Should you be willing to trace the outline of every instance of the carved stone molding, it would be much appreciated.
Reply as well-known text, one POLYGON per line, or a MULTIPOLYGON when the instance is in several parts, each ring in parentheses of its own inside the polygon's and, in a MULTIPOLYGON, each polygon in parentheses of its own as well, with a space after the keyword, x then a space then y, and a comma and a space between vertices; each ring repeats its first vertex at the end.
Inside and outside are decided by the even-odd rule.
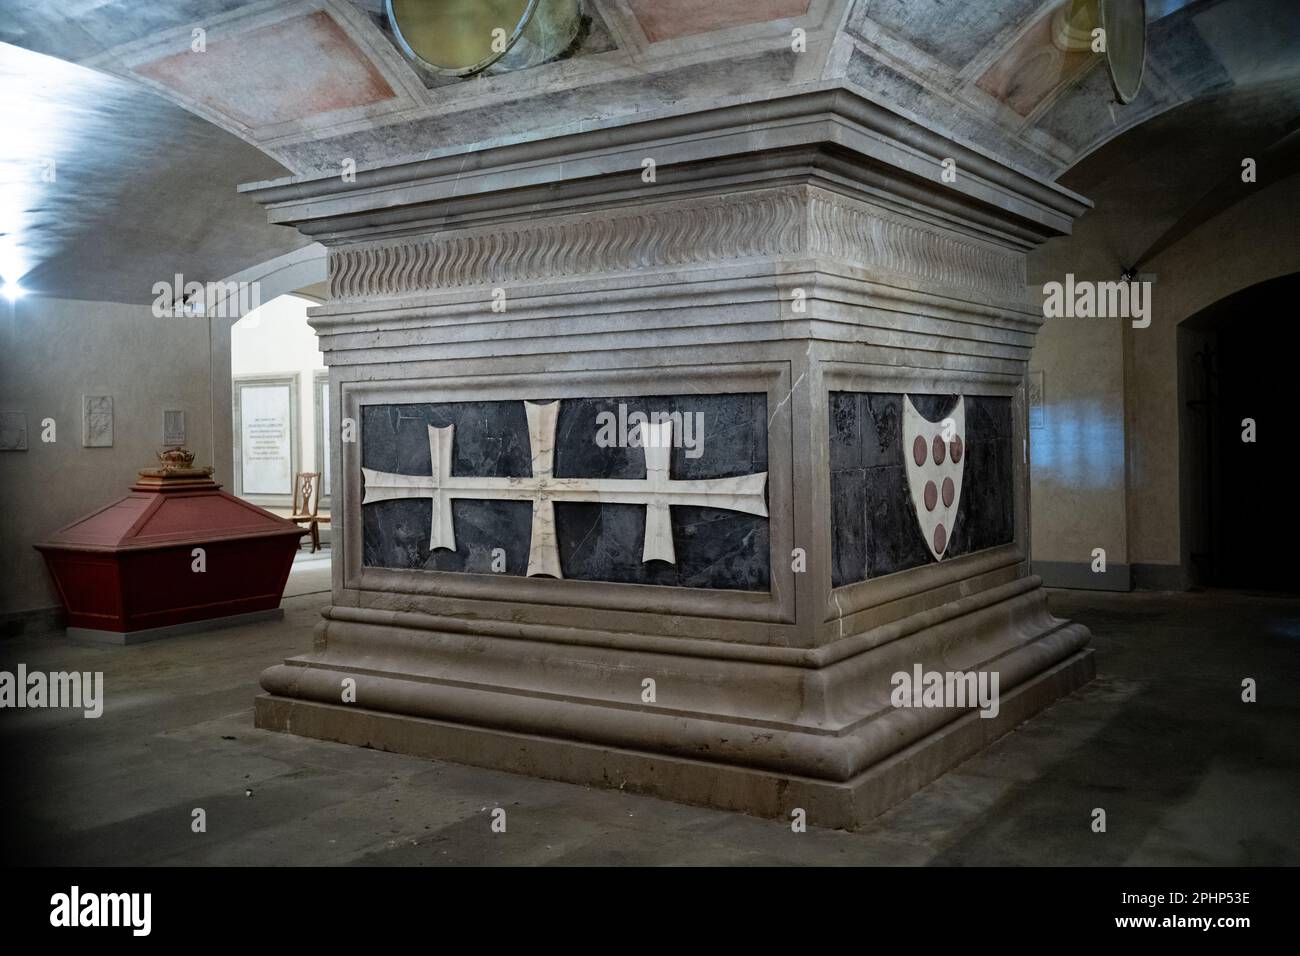
POLYGON ((409 242, 338 249, 330 253, 330 293, 335 299, 392 296, 459 287, 533 281, 587 274, 680 266, 684 264, 738 258, 789 254, 800 248, 800 201, 790 191, 770 191, 689 203, 672 203, 652 210, 569 217, 527 226, 472 230, 409 242))
POLYGON ((1003 300, 1022 298, 1025 284, 1024 257, 1019 253, 946 232, 890 213, 868 204, 854 201, 819 190, 812 190, 808 204, 809 246, 813 254, 858 265, 869 270, 898 275, 929 283, 959 287, 1003 300))
POLYGON ((812 188, 766 190, 568 217, 519 226, 511 225, 442 233, 425 239, 347 246, 330 250, 329 284, 332 299, 395 297, 467 287, 503 285, 593 274, 648 270, 757 258, 823 257, 874 272, 964 289, 978 296, 1013 300, 1024 292, 1023 256, 1015 251, 956 235, 868 204, 812 188))

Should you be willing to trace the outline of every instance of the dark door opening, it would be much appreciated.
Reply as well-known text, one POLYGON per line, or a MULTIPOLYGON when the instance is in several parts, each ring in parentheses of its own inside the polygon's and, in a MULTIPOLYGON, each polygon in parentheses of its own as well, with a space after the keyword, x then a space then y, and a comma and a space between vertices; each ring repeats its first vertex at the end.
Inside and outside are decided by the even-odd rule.
POLYGON ((1300 594, 1300 562, 1296 557, 1294 509, 1300 504, 1300 477, 1294 464, 1300 457, 1296 399, 1300 375, 1300 327, 1293 318, 1300 274, 1265 282, 1233 294, 1185 321, 1179 329, 1180 364, 1184 378, 1181 438, 1183 449, 1183 529, 1195 583, 1206 586, 1300 594), (1253 421, 1253 442, 1248 439, 1253 421))

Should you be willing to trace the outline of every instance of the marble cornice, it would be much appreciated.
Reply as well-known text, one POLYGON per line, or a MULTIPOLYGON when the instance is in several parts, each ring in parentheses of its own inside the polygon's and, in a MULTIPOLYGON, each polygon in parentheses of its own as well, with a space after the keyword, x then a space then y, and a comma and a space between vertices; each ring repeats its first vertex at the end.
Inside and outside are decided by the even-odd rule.
POLYGON ((270 221, 293 226, 329 245, 491 221, 498 223, 560 210, 597 209, 682 193, 715 194, 739 184, 798 182, 831 186, 848 194, 891 198, 1022 251, 1052 236, 1069 233, 1072 220, 1089 208, 1086 200, 1055 184, 1030 177, 840 87, 810 89, 749 104, 680 113, 393 166, 358 171, 353 183, 339 177, 281 180, 240 187, 267 208, 270 221), (655 159, 658 180, 652 185, 641 182, 642 160, 655 159), (941 183, 942 160, 957 161, 957 182, 941 183))

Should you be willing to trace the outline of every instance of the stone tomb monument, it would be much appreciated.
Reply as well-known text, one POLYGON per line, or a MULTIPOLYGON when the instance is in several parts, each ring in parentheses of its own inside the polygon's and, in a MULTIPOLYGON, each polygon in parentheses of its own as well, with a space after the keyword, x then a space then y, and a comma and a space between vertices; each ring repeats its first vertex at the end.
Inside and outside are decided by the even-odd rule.
POLYGON ((331 441, 336 488, 333 592, 312 653, 268 668, 255 712, 260 727, 774 816, 803 808, 814 825, 858 826, 1093 675, 1088 630, 1049 615, 1040 581, 1029 573, 1025 369, 1040 317, 1026 305, 1025 251, 1068 230, 1087 202, 1065 190, 1021 174, 838 88, 498 146, 339 177, 250 186, 274 222, 290 224, 329 247, 330 302, 312 311, 330 372, 330 422, 355 423, 355 441, 331 441), (898 706, 895 674, 996 674, 998 706, 898 706), (942 182, 943 159, 956 159, 957 181, 942 182))

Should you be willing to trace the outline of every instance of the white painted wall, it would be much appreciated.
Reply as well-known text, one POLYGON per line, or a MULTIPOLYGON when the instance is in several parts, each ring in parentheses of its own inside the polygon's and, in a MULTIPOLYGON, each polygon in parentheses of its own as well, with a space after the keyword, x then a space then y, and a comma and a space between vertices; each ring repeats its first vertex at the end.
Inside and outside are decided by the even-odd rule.
MULTIPOLYGON (((235 323, 231 332, 230 368, 233 381, 246 376, 298 376, 298 434, 295 438, 298 454, 298 471, 316 471, 316 404, 314 391, 317 372, 323 372, 325 368, 315 333, 307 323, 307 309, 317 303, 301 296, 286 294, 267 302, 235 323)), ((286 510, 287 503, 250 496, 251 500, 277 511, 286 510)), ((237 438, 232 435, 231 455, 237 438)))

